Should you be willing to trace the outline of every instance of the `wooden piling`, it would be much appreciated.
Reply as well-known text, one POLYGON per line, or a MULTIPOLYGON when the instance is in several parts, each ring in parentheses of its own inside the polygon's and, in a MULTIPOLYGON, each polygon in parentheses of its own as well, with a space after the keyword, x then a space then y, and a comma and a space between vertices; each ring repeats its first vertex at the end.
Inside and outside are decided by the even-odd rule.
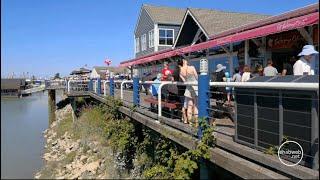
POLYGON ((48 109, 49 117, 49 124, 50 124, 56 120, 56 114, 55 116, 56 106, 56 93, 55 89, 49 89, 48 92, 48 105, 49 111, 48 109))

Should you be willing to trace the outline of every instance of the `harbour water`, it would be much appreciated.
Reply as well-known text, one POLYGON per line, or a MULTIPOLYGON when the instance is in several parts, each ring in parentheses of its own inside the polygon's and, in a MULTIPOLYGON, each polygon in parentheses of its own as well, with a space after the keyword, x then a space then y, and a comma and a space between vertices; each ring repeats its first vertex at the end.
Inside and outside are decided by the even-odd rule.
MULTIPOLYGON (((35 173, 42 167, 43 163, 41 158, 44 148, 44 140, 42 132, 48 127, 48 99, 47 92, 40 92, 27 97, 21 98, 5 98, 1 97, 1 179, 6 178, 14 178, 18 179, 25 178, 33 178, 35 173)), ((57 92, 57 102, 62 98, 62 92, 57 92)))

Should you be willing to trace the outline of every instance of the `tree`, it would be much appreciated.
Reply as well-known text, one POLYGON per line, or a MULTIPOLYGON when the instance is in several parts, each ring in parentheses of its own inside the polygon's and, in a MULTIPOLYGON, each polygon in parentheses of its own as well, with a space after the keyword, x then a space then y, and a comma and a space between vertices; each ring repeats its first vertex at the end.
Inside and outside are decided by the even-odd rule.
POLYGON ((58 74, 57 72, 54 77, 54 79, 61 79, 60 76, 59 72, 58 74))

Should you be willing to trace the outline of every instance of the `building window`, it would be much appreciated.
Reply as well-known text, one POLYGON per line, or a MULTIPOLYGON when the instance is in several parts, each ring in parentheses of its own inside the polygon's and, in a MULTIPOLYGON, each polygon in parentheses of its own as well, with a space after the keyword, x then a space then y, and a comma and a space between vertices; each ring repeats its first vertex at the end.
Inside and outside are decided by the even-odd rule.
POLYGON ((139 51, 140 44, 139 41, 139 37, 135 38, 135 52, 138 53, 139 51))
POLYGON ((154 30, 150 30, 152 31, 149 31, 149 39, 148 44, 149 42, 149 48, 155 47, 154 46, 154 30))
POLYGON ((159 45, 173 45, 174 37, 174 30, 172 29, 159 29, 159 45))
POLYGON ((146 49, 147 46, 146 41, 146 34, 143 34, 141 37, 141 51, 147 50, 146 49))

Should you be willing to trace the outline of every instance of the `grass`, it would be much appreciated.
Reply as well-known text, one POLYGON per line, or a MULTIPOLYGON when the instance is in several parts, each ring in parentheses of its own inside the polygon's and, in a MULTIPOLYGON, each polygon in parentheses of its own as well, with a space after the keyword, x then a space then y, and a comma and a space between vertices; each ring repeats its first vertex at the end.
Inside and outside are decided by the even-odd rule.
POLYGON ((74 161, 75 156, 76 158, 76 153, 77 152, 73 151, 68 154, 66 156, 64 160, 65 163, 66 161, 66 164, 69 164, 74 161))
POLYGON ((72 129, 73 122, 71 113, 67 114, 65 118, 58 123, 56 131, 57 133, 57 138, 58 138, 62 137, 65 133, 66 132, 72 129))

